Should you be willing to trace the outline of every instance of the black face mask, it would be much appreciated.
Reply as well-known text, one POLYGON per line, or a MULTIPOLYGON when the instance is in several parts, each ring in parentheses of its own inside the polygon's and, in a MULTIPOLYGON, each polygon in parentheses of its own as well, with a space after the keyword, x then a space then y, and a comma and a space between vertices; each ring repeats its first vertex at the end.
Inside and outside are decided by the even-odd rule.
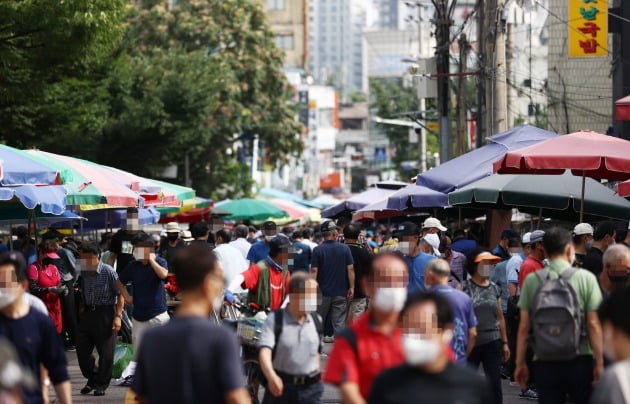
POLYGON ((622 287, 628 285, 630 279, 630 275, 613 276, 609 275, 608 276, 612 284, 616 287, 622 287))
POLYGON ((167 239, 170 241, 176 241, 179 237, 180 236, 176 233, 172 234, 167 234, 167 239))

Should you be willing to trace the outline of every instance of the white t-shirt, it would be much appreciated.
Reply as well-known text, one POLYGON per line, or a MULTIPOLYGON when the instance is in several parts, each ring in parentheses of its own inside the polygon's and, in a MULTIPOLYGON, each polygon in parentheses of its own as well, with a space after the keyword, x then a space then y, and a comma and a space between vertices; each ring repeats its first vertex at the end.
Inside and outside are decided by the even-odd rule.
POLYGON ((229 245, 234 247, 235 248, 239 251, 240 251, 243 256, 244 259, 247 259, 247 256, 249 251, 251 247, 251 245, 246 239, 242 238, 239 238, 235 240, 230 242, 229 245))
POLYGON ((310 240, 306 239, 305 238, 302 242, 303 244, 308 245, 311 249, 312 251, 316 246, 317 248, 318 244, 310 240))
MULTIPOLYGON (((239 250, 228 244, 220 244, 213 250, 224 272, 225 281, 227 285, 230 285, 235 277, 248 269, 248 263, 239 250)), ((243 290, 237 290, 232 292, 240 293, 243 290)))

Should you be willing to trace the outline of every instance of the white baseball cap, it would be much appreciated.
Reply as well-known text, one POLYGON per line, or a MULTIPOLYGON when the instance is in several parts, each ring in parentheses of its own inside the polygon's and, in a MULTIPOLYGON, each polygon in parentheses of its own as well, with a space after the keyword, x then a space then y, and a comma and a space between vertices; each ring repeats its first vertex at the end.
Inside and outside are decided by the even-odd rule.
POLYGON ((575 226, 575 227, 573 231, 574 235, 585 235, 590 234, 588 235, 593 235, 594 231, 593 227, 590 224, 586 223, 580 223, 575 226))
POLYGON ((436 218, 430 217, 425 220, 422 227, 423 229, 430 228, 437 228, 441 231, 447 231, 447 228, 442 225, 440 221, 436 218))
POLYGON ((522 237, 522 244, 524 244, 525 245, 530 243, 531 238, 531 232, 526 232, 522 237))

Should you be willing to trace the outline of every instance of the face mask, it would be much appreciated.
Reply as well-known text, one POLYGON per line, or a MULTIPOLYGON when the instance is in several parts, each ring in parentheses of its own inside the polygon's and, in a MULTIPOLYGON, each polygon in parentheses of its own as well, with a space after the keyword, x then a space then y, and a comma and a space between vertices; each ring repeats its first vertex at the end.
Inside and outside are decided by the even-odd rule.
POLYGON ((413 366, 419 366, 431 363, 437 359, 440 353, 440 347, 438 343, 432 339, 427 339, 415 334, 404 334, 402 338, 403 349, 407 363, 413 366))
POLYGON ((16 292, 15 294, 15 289, 11 288, 0 288, 0 309, 1 309, 11 304, 16 300, 17 296, 16 292))
POLYGON ((587 240, 586 246, 587 251, 589 249, 593 246, 594 240, 592 239, 588 241, 587 240))
POLYGON ((269 242, 275 238, 277 236, 271 235, 273 236, 265 236, 265 240, 269 242))
POLYGON ((167 235, 167 239, 170 241, 175 241, 179 238, 179 234, 177 233, 168 233, 167 235))
POLYGON ((374 306, 378 309, 384 312, 395 312, 401 311, 404 306, 407 296, 407 288, 378 288, 375 293, 374 302, 374 306))
POLYGON ((614 286, 616 288, 622 287, 628 284, 628 282, 630 279, 630 275, 617 275, 613 276, 609 274, 608 277, 611 282, 614 286))
POLYGON ((478 274, 483 277, 489 277, 491 273, 491 272, 494 268, 494 266, 492 265, 480 265, 478 269, 478 274))
POLYGON ((317 310, 317 297, 318 296, 315 295, 311 296, 306 296, 303 300, 301 309, 308 313, 313 312, 317 310))
POLYGON ((135 248, 133 251, 133 255, 135 260, 141 261, 145 259, 144 255, 144 251, 143 249, 135 248))

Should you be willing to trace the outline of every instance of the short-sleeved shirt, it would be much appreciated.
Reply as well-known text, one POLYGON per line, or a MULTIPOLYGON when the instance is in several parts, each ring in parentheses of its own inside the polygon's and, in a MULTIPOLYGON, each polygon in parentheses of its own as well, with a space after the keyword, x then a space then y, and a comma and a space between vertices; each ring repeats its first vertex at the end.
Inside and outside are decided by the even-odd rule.
MULTIPOLYGON (((284 297, 289 294, 290 273, 287 274, 284 286, 284 296, 283 293, 283 284, 282 286, 283 275, 282 271, 276 269, 271 265, 269 265, 270 286, 271 292, 271 310, 275 310, 281 307, 284 297)), ((258 285, 261 272, 259 264, 254 264, 249 267, 249 269, 242 273, 244 280, 242 284, 242 288, 249 290, 249 293, 254 293, 255 295, 258 285)))
MULTIPOLYGON (((150 264, 145 264, 141 261, 132 261, 124 270, 119 273, 119 280, 124 284, 131 282, 133 286, 133 318, 138 321, 147 321, 167 311, 166 296, 164 286, 164 281, 157 276, 150 264)), ((168 263, 161 257, 156 257, 157 263, 166 268, 168 263)))
POLYGON ((509 283, 519 285, 519 278, 520 268, 525 258, 523 254, 518 254, 513 256, 507 261, 506 268, 506 274, 507 282, 509 283))
POLYGON ((94 274, 88 274, 84 270, 82 274, 82 291, 84 300, 87 305, 99 305, 103 306, 108 305, 112 306, 116 304, 117 297, 120 293, 117 282, 118 276, 112 267, 103 263, 99 263, 97 270, 94 274))
POLYGON ((409 274, 408 293, 411 294, 418 291, 425 291, 424 276, 425 270, 429 262, 437 258, 432 255, 421 252, 414 257, 404 256, 409 266, 409 274))
POLYGON ((511 257, 508 251, 505 250, 501 245, 497 245, 492 251, 491 253, 496 256, 500 257, 502 261, 508 260, 511 257))
POLYGON ((437 285, 431 289, 443 295, 449 302, 453 311, 454 323, 453 338, 451 342, 451 346, 455 354, 455 359, 457 362, 466 363, 466 353, 468 345, 469 330, 477 325, 477 319, 474 310, 471 298, 465 293, 446 285, 437 285))
POLYGON ((213 251, 223 271, 226 284, 230 285, 234 278, 249 268, 249 264, 238 249, 228 244, 221 244, 216 246, 213 251))
POLYGON ((165 325, 148 330, 144 335, 138 357, 138 361, 132 388, 134 392, 151 403, 173 403, 192 404, 208 402, 217 403, 225 403, 225 394, 245 386, 244 375, 236 337, 232 331, 224 327, 218 327, 210 319, 199 317, 174 317, 165 325))
POLYGON ((490 280, 496 284, 499 288, 501 292, 501 298, 502 310, 505 314, 507 311, 507 303, 509 295, 509 292, 507 280, 507 265, 509 261, 503 261, 497 264, 495 268, 491 273, 490 280))
POLYGON ((247 255, 247 259, 249 262, 256 263, 265 259, 268 257, 270 249, 266 242, 263 240, 259 240, 251 246, 247 255))
POLYGON ((539 260, 535 256, 529 255, 523 262, 519 270, 519 285, 522 290, 524 282, 528 275, 539 270, 543 268, 544 266, 543 262, 539 260))
POLYGON ((375 377, 384 370, 401 364, 405 361, 402 346, 402 330, 398 328, 390 335, 383 334, 374 328, 371 317, 372 313, 368 311, 361 316, 350 326, 356 338, 357 353, 343 337, 337 337, 330 353, 325 373, 323 378, 324 382, 330 383, 338 386, 344 383, 349 382, 358 384, 361 395, 367 400, 375 377))
POLYGON ((464 288, 464 292, 470 296, 472 300, 475 314, 477 321, 477 330, 476 347, 500 339, 499 323, 497 315, 497 302, 501 295, 501 291, 498 285, 491 281, 488 286, 482 286, 477 284, 471 279, 464 288))
POLYGON ((110 251, 116 254, 116 263, 115 269, 119 273, 126 268, 128 264, 134 261, 134 258, 132 253, 133 249, 132 241, 133 237, 131 234, 124 230, 119 230, 112 238, 110 246, 110 251))
POLYGON ((597 385, 590 399, 590 404, 598 404, 602 403, 611 404, 626 404, 630 403, 630 359, 616 363, 607 369, 597 385))
MULTIPOLYGON (((66 355, 64 349, 63 343, 51 319, 46 315, 34 309, 29 307, 29 311, 25 316, 18 319, 9 318, 0 313, 0 334, 6 338, 13 344, 22 363, 26 367, 36 376, 36 380, 40 380, 40 363, 47 368, 51 382, 55 385, 69 380, 66 355)), ((36 390, 25 390, 25 403, 43 403, 43 398, 39 382, 36 390)))
POLYGON ((350 248, 346 245, 333 240, 327 240, 313 250, 312 260, 311 264, 313 268, 317 268, 317 281, 323 296, 346 296, 349 288, 347 267, 354 264, 350 248))
MULTIPOLYGON (((585 270, 578 270, 569 280, 569 284, 574 288, 581 308, 585 313, 591 311, 597 310, 602 300, 602 294, 595 275, 589 271, 585 270)), ((522 310, 530 311, 533 305, 534 296, 540 284, 540 280, 536 274, 530 274, 526 279, 521 291, 521 295, 517 306, 522 310)), ((569 262, 561 260, 552 260, 546 268, 549 270, 550 276, 557 276, 570 267, 569 262)), ((582 338, 580 349, 580 355, 592 355, 593 352, 588 338, 582 338)))
POLYGON ((310 314, 306 315, 304 322, 300 324, 287 309, 283 309, 283 322, 282 331, 277 342, 275 338, 274 328, 276 317, 276 312, 270 313, 264 324, 261 336, 258 344, 260 348, 266 347, 272 350, 276 347, 273 363, 274 369, 291 375, 310 376, 319 373, 320 369, 319 353, 321 348, 321 343, 316 325, 310 314))
POLYGON ((435 374, 427 373, 416 367, 405 364, 385 371, 376 379, 368 401, 371 404, 431 404, 438 403, 477 404, 493 403, 493 397, 488 383, 483 376, 465 366, 459 366, 449 363, 442 372, 435 374))
POLYGON ((372 255, 361 245, 357 244, 347 244, 351 251, 354 264, 355 279, 354 292, 354 298, 357 299, 365 298, 366 296, 362 286, 362 279, 368 271, 371 264, 372 255))
POLYGON ((230 242, 229 244, 239 250, 243 256, 244 259, 247 259, 247 257, 252 245, 244 238, 239 238, 235 240, 230 242))
POLYGON ((293 263, 291 270, 296 271, 309 272, 312 258, 312 252, 311 248, 307 245, 301 242, 296 241, 292 243, 293 263))
POLYGON ((593 246, 588 250, 583 262, 583 267, 591 272, 597 276, 599 276, 603 270, 603 252, 599 249, 593 246))

